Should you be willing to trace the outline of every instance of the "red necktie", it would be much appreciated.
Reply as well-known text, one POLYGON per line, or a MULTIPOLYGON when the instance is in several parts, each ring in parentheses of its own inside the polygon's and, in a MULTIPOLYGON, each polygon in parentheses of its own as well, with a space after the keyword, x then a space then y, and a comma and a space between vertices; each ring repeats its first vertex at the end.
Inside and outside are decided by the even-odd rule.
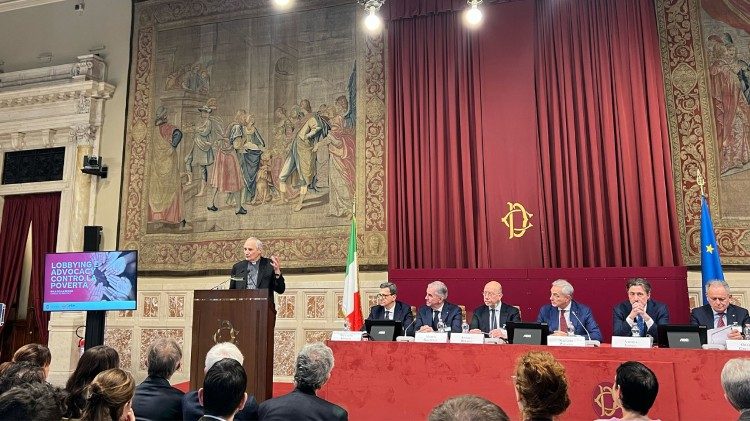
POLYGON ((567 333, 568 329, 567 321, 566 320, 564 316, 564 314, 566 310, 561 310, 560 312, 559 329, 560 331, 565 332, 567 333))
POLYGON ((717 313, 717 314, 719 317, 716 327, 718 328, 723 327, 725 327, 724 317, 724 313, 717 313))

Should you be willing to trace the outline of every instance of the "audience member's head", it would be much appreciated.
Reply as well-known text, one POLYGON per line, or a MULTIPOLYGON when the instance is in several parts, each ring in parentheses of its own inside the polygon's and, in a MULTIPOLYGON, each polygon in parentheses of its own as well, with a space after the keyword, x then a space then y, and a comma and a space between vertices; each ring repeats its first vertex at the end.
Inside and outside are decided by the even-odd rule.
POLYGON ((51 354, 49 348, 43 344, 31 343, 21 347, 13 354, 12 361, 17 362, 21 362, 25 361, 33 363, 44 369, 45 375, 45 379, 48 374, 51 361, 51 354))
POLYGON ((564 412, 570 404, 567 381, 564 368, 550 353, 534 351, 522 355, 518 360, 515 373, 515 387, 518 404, 523 420, 538 418, 551 418, 564 412))
POLYGON ((2 373, 0 376, 0 394, 4 393, 14 387, 34 383, 44 383, 46 379, 46 376, 43 368, 31 362, 11 362, 2 373))
POLYGON ((739 411, 745 411, 750 410, 750 359, 744 358, 736 358, 728 361, 724 366, 721 373, 721 381, 725 396, 732 406, 739 411))
POLYGON ((172 375, 180 366, 182 356, 182 352, 178 343, 172 339, 162 338, 155 341, 149 349, 147 360, 148 366, 148 375, 152 377, 160 377, 169 380, 172 375))
POLYGON ((641 363, 633 361, 629 361, 622 364, 617 368, 615 382, 615 399, 618 400, 624 411, 634 413, 642 417, 647 415, 657 396, 659 387, 657 379, 653 371, 641 363))
POLYGON ((67 404, 67 408, 66 417, 73 418, 79 418, 86 401, 85 392, 86 388, 98 374, 106 370, 119 367, 119 355, 115 349, 105 345, 99 345, 86 350, 80 358, 76 368, 67 381, 65 389, 69 394, 67 404))
POLYGON ((231 419, 238 410, 244 407, 247 396, 245 392, 247 384, 247 377, 244 369, 240 363, 234 359, 229 358, 225 358, 214 363, 206 373, 204 380, 203 386, 198 392, 199 399, 205 411, 205 414, 227 419, 231 419))
POLYGON ((106 420, 119 421, 123 415, 130 411, 130 406, 135 388, 135 382, 132 376, 127 372, 118 368, 112 368, 104 371, 96 375, 87 388, 87 396, 86 403, 81 418, 82 421, 102 421, 106 420))
POLYGON ((37 382, 14 387, 0 396, 0 421, 21 420, 58 421, 63 418, 64 410, 64 392, 60 389, 53 386, 45 382, 37 382))
POLYGON ((232 343, 228 342, 223 342, 215 345, 208 351, 205 359, 204 372, 206 372, 217 362, 222 359, 229 358, 239 362, 242 365, 244 361, 244 357, 238 347, 232 343))
POLYGON ((502 408, 487 399, 474 395, 463 395, 450 398, 445 401, 434 408, 431 412, 428 419, 430 421, 509 421, 509 418, 502 408))
POLYGON ((332 351, 329 347, 319 342, 305 345, 298 355, 296 362, 296 366, 294 380, 297 388, 304 390, 309 390, 313 391, 321 388, 329 378, 334 364, 334 359, 332 351))

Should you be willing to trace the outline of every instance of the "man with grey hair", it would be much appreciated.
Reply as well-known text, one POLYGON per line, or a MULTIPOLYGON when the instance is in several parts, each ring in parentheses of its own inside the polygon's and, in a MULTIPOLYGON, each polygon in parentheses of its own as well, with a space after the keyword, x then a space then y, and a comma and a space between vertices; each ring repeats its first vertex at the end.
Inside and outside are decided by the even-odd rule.
POLYGON ((721 381, 725 396, 728 401, 736 410, 740 411, 740 416, 738 421, 750 421, 750 359, 744 358, 735 358, 728 361, 724 366, 721 373, 721 381))
POLYGON ((269 297, 272 303, 274 302, 274 292, 281 294, 285 292, 285 280, 281 273, 280 260, 275 255, 268 258, 260 256, 263 250, 263 243, 258 239, 254 237, 250 237, 245 242, 243 248, 245 259, 233 265, 230 275, 230 289, 256 289, 261 290, 265 289, 269 291, 269 297))
MULTIPOLYGON (((207 373, 210 368, 219 361, 227 358, 235 360, 241 364, 244 362, 244 356, 236 345, 230 342, 223 342, 215 345, 209 349, 205 358, 204 369, 204 373, 207 373)), ((204 407, 199 403, 198 391, 191 391, 184 395, 182 401, 182 417, 183 421, 196 421, 204 416, 204 407)), ((247 420, 256 420, 258 415, 258 405, 254 396, 248 395, 244 408, 235 414, 234 420, 244 421, 247 420)))
POLYGON ((288 394, 265 401, 261 404, 258 412, 259 420, 278 421, 294 420, 299 421, 307 421, 348 420, 348 412, 341 407, 316 396, 316 390, 320 389, 328 380, 334 365, 334 359, 332 351, 328 346, 320 342, 305 345, 297 357, 294 379, 295 389, 288 394))
POLYGON ((646 279, 640 278, 632 278, 627 280, 626 285, 626 291, 628 295, 628 300, 622 302, 613 308, 613 336, 631 336, 634 332, 633 327, 637 326, 640 337, 648 335, 656 339, 657 335, 657 325, 664 325, 669 323, 669 312, 666 304, 651 299, 651 285, 646 279))
POLYGON ((141 384, 136 387, 132 402, 132 408, 137 420, 172 420, 181 418, 183 392, 171 386, 169 380, 175 371, 181 367, 182 352, 180 346, 174 339, 160 338, 150 346, 147 357, 148 376, 141 384))
POLYGON ((475 395, 461 395, 447 399, 432 410, 428 417, 428 421, 458 421, 471 420, 494 421, 509 421, 510 419, 502 408, 490 401, 482 397, 475 395))
MULTIPOLYGON (((732 297, 729 285, 724 280, 712 280, 707 283, 706 292, 708 303, 700 307, 694 308, 691 312, 691 324, 705 326, 710 329, 723 327, 732 325, 735 323, 741 328, 750 323, 750 316, 747 309, 731 304, 732 297)), ((733 330, 728 334, 728 339, 742 339, 741 331, 733 330)))
POLYGON ((541 323, 547 323, 549 328, 553 335, 567 335, 571 333, 578 336, 584 336, 591 340, 602 341, 602 336, 598 325, 594 319, 591 309, 587 306, 573 300, 574 288, 567 280, 560 279, 553 282, 550 291, 550 303, 541 308, 538 315, 537 321, 541 323))
POLYGON ((371 307, 370 315, 367 318, 371 320, 394 320, 402 322, 402 327, 405 331, 404 335, 413 336, 413 317, 411 307, 407 304, 397 300, 397 288, 395 284, 390 282, 380 283, 380 289, 377 298, 379 304, 371 307))
POLYGON ((420 332, 432 332, 438 330, 438 324, 442 321, 446 328, 453 332, 461 332, 462 316, 461 311, 459 307, 447 301, 448 293, 447 285, 440 281, 435 281, 427 285, 425 300, 426 305, 420 307, 417 314, 414 330, 420 332))

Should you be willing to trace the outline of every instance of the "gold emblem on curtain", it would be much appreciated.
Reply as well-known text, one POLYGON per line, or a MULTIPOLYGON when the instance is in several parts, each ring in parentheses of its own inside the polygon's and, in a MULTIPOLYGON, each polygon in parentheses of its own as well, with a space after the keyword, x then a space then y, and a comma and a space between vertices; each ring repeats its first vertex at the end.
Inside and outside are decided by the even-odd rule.
POLYGON ((517 203, 507 202, 509 210, 502 218, 502 222, 509 228, 509 239, 518 238, 523 237, 527 230, 533 226, 530 222, 530 220, 533 214, 529 213, 521 203, 517 203))

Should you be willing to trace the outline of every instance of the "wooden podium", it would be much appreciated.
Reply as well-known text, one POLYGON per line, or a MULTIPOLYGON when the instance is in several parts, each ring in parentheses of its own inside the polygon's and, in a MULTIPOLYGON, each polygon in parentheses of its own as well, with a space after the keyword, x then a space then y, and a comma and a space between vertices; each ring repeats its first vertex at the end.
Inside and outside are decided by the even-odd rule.
POLYGON ((244 357, 244 367, 248 377, 247 393, 253 395, 259 403, 272 397, 273 375, 274 330, 276 310, 273 302, 268 295, 270 290, 229 289, 231 290, 194 290, 193 311, 193 325, 190 385, 191 390, 196 390, 203 386, 205 357, 209 349, 217 343, 230 341, 237 345, 244 357))

